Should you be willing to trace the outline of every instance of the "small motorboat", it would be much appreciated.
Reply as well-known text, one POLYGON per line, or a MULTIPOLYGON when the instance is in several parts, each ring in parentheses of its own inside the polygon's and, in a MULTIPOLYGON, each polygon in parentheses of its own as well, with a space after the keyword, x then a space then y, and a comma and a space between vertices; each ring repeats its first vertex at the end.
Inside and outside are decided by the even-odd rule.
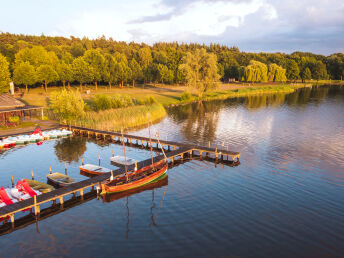
POLYGON ((22 179, 26 181, 33 190, 38 191, 41 193, 46 193, 51 191, 54 190, 54 187, 48 184, 40 182, 35 180, 28 179, 22 179))
POLYGON ((158 180, 163 177, 167 170, 168 166, 168 162, 164 160, 159 162, 140 169, 136 171, 127 174, 123 174, 114 178, 113 180, 108 180, 101 184, 102 190, 101 194, 114 193, 121 192, 133 189, 150 183, 154 181, 158 180))
POLYGON ((61 173, 55 172, 56 173, 49 174, 46 176, 48 180, 48 183, 50 183, 58 187, 62 187, 70 185, 74 183, 75 181, 73 178, 61 173))
POLYGON ((111 163, 112 163, 119 166, 125 166, 125 163, 128 167, 128 165, 132 165, 135 164, 135 160, 130 158, 126 158, 126 161, 124 156, 115 155, 115 156, 110 157, 110 159, 111 163))
POLYGON ((82 172, 86 175, 89 176, 100 175, 102 174, 111 172, 111 170, 107 168, 91 164, 87 164, 80 166, 80 172, 82 172))

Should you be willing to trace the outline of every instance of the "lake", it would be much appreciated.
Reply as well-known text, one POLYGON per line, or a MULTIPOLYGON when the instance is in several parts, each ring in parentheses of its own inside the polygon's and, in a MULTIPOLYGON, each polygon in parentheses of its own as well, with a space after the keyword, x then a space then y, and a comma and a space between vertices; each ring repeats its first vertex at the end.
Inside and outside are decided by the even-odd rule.
MULTIPOLYGON (((151 127, 153 134, 158 131, 162 139, 167 140, 215 146, 241 152, 240 166, 230 167, 203 160, 194 159, 169 169, 167 179, 135 194, 119 196, 108 202, 92 197, 72 207, 5 235, 0 236, 0 257, 22 257, 26 256, 59 257, 67 256, 78 257, 112 256, 125 257, 263 257, 271 256, 288 257, 331 257, 344 256, 344 86, 324 86, 300 89, 293 93, 257 96, 219 101, 202 102, 170 108, 167 117, 151 127)), ((64 162, 67 162, 68 173, 78 181, 86 178, 78 173, 82 156, 89 163, 97 164, 100 153, 102 166, 111 167, 109 160, 113 149, 116 154, 124 153, 121 145, 77 137, 46 141, 40 146, 32 144, 0 152, 0 183, 4 186, 11 186, 10 175, 14 175, 15 180, 31 177, 30 170, 34 171, 35 179, 45 181, 50 164, 54 171, 64 172, 64 162)), ((150 152, 144 149, 127 147, 126 152, 129 157, 141 160, 150 158, 150 152)), ((147 136, 148 128, 130 133, 147 136)), ((25 216, 27 212, 15 217, 25 216)))

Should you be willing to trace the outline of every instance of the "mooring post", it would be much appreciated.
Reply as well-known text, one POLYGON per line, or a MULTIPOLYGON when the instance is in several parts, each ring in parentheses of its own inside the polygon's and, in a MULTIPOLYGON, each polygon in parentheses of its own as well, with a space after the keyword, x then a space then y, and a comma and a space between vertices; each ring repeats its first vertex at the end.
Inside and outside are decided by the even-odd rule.
POLYGON ((181 154, 180 157, 181 155, 181 160, 183 160, 183 158, 184 154, 182 152, 181 154))
POLYGON ((13 186, 14 188, 14 182, 13 175, 11 175, 12 188, 13 186))
POLYGON ((34 173, 32 169, 31 172, 32 180, 34 180, 34 173))
POLYGON ((60 206, 61 204, 62 206, 64 202, 63 197, 63 196, 59 197, 60 206))
POLYGON ((64 162, 65 170, 65 175, 67 175, 67 169, 66 162, 64 162))
POLYGON ((135 171, 137 171, 137 161, 135 159, 135 171))
POLYGON ((112 150, 112 157, 114 157, 114 150, 112 150))
POLYGON ((10 217, 11 223, 11 227, 14 228, 14 214, 11 214, 10 217))
POLYGON ((80 189, 80 195, 82 200, 84 199, 84 195, 83 197, 84 193, 84 189, 80 189))
POLYGON ((100 168, 101 161, 100 154, 98 154, 99 166, 100 168))
POLYGON ((34 206, 35 214, 36 216, 39 212, 40 214, 40 209, 38 204, 37 206, 37 197, 35 194, 34 199, 34 206))
POLYGON ((113 170, 111 168, 111 175, 110 179, 112 182, 113 178, 113 170))
POLYGON ((49 168, 49 173, 52 174, 52 169, 50 165, 49 168))
POLYGON ((191 159, 192 157, 192 151, 193 153, 192 149, 189 154, 190 156, 191 159))
POLYGON ((84 158, 82 156, 81 162, 82 160, 82 165, 84 165, 84 158))

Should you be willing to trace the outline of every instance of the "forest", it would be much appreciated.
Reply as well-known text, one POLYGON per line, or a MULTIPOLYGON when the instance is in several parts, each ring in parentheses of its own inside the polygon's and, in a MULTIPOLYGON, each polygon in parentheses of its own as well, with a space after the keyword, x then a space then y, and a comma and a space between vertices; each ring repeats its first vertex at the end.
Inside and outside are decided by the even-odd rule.
MULTIPOLYGON (((159 42, 151 46, 144 44, 120 42, 104 36, 94 39, 70 37, 71 38, 60 37, 19 35, 7 33, 0 33, 0 91, 7 93, 9 82, 13 81, 15 85, 25 86, 27 90, 32 86, 44 84, 46 91, 49 84, 62 85, 77 84, 81 85, 93 83, 97 89, 98 84, 106 84, 110 87, 130 85, 134 87, 136 83, 145 83, 184 84, 193 79, 193 74, 187 73, 186 64, 190 63, 205 62, 203 67, 215 65, 215 75, 207 75, 209 80, 220 80, 224 82, 240 81, 251 82, 276 82, 332 79, 333 80, 341 80, 344 74, 344 53, 337 53, 327 56, 304 52, 295 52, 290 54, 280 53, 249 53, 240 51, 238 47, 230 47, 217 44, 204 45, 193 43, 188 44, 175 42, 171 43, 159 42), (196 58, 196 54, 202 54, 205 58, 196 58)), ((188 69, 193 69, 191 64, 188 69)))

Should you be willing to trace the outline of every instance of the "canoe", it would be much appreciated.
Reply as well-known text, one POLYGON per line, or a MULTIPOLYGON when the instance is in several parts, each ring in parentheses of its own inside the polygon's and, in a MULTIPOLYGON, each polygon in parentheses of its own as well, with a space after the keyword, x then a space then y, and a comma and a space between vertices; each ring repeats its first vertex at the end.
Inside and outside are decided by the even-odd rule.
POLYGON ((73 178, 61 173, 55 172, 56 173, 49 174, 46 176, 48 180, 48 183, 50 183, 58 187, 62 187, 70 185, 74 183, 75 181, 73 178))
POLYGON ((168 166, 168 162, 163 160, 153 165, 154 167, 151 165, 130 173, 126 175, 128 176, 123 175, 117 177, 113 180, 109 180, 102 184, 102 194, 111 193, 116 193, 125 191, 133 189, 148 184, 161 177, 166 173, 168 166), (127 177, 129 178, 127 182, 127 177))
POLYGON ((80 172, 82 172, 86 175, 94 176, 95 175, 101 175, 105 173, 109 173, 111 170, 107 168, 91 164, 86 164, 81 166, 80 167, 80 172))
MULTIPOLYGON (((125 166, 125 158, 126 157, 117 155, 115 156, 110 157, 110 161, 116 165, 123 166, 125 166)), ((135 164, 135 160, 130 158, 126 158, 126 165, 131 165, 135 164)))
POLYGON ((40 182, 35 180, 25 179, 29 185, 33 190, 38 191, 42 193, 46 193, 51 191, 54 190, 54 187, 48 184, 40 182))

